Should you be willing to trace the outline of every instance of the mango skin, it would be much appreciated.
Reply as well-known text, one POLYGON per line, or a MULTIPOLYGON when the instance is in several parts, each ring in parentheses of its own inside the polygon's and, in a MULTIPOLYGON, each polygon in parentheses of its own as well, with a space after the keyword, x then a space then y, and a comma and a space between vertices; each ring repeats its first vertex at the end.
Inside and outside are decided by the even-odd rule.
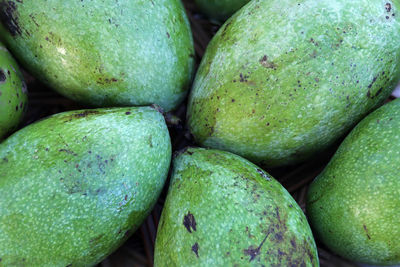
POLYGON ((154 266, 319 266, 316 246, 309 226, 303 212, 287 191, 273 178, 255 165, 244 159, 231 153, 215 150, 208 150, 200 148, 189 148, 174 159, 173 168, 169 190, 160 221, 156 240, 154 266))
POLYGON ((334 156, 325 169, 310 186, 307 198, 307 210, 310 222, 316 234, 331 250, 340 255, 354 261, 375 265, 393 265, 400 264, 400 226, 399 222, 400 214, 400 181, 399 177, 400 145, 398 141, 400 137, 400 100, 396 100, 378 109, 360 122, 345 139, 334 156))
POLYGON ((189 100, 188 113, 188 126, 198 144, 202 146, 225 150, 238 154, 262 166, 273 167, 299 163, 315 155, 329 146, 387 98, 397 83, 400 73, 400 43, 399 1, 361 0, 354 1, 334 0, 315 1, 311 0, 298 1, 290 0, 253 0, 226 22, 210 43, 197 73, 189 100))
POLYGON ((190 27, 181 0, 96 0, 92 1, 24 0, 0 0, 0 36, 13 53, 30 72, 57 91, 65 96, 77 101, 94 106, 124 106, 158 104, 167 111, 176 107, 186 95, 192 77, 194 65, 194 50, 190 27))
POLYGON ((195 0, 195 2, 199 9, 209 17, 220 21, 224 21, 227 19, 243 6, 251 0, 195 0))
POLYGON ((168 171, 171 158, 171 147, 169 135, 163 116, 152 108, 121 108, 74 111, 58 114, 22 129, 4 141, 0 146, 0 266, 91 266, 99 262, 112 252, 136 230, 151 210, 164 184, 168 171))
POLYGON ((16 62, 4 45, 0 42, 0 141, 9 133, 15 130, 19 123, 22 119, 27 106, 27 88, 22 74, 16 62))

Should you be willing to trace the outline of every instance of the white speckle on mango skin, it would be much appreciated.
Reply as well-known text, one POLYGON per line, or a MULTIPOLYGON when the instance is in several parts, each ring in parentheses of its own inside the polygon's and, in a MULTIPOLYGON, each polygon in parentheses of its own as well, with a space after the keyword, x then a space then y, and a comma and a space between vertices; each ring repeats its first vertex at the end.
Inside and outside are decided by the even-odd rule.
POLYGON ((400 145, 398 141, 400 137, 400 100, 397 99, 381 107, 369 115, 356 126, 345 139, 328 165, 310 186, 307 198, 307 212, 312 226, 316 235, 334 252, 353 261, 376 265, 391 265, 400 264, 400 243, 399 239, 400 233, 399 219, 400 215, 400 181, 399 177, 400 145))
POLYGON ((396 1, 364 0, 350 1, 336 0, 332 1, 256 0, 250 2, 224 24, 208 46, 197 73, 188 103, 188 126, 196 141, 202 146, 231 151, 263 166, 273 167, 297 163, 313 156, 330 145, 372 110, 378 107, 389 96, 400 76, 400 52, 398 48, 400 24, 398 18, 399 5, 396 1), (385 7, 386 3, 391 3, 390 13, 385 7))
POLYGON ((57 114, 46 119, 30 125, 17 132, 0 144, 0 258, 3 265, 50 266, 87 266, 95 265, 112 252, 135 231, 151 210, 162 189, 167 176, 171 157, 171 147, 169 133, 163 117, 159 112, 149 107, 131 107, 74 111, 57 114))

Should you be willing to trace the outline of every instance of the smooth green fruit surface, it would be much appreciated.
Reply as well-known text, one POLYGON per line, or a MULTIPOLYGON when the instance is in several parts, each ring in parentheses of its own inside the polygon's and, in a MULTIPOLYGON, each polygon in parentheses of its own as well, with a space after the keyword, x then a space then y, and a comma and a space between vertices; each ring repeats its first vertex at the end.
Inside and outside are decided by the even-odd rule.
POLYGON ((265 172, 245 159, 227 152, 197 148, 190 148, 175 158, 171 182, 158 229, 155 250, 155 266, 319 266, 316 246, 311 231, 303 212, 291 196, 278 182, 265 172))
POLYGON ((113 251, 136 230, 152 208, 164 184, 168 171, 171 158, 171 148, 169 134, 162 115, 150 107, 84 110, 61 113, 31 125, 17 132, 0 144, 0 266, 90 266, 99 262, 113 251))
POLYGON ((9 52, 1 42, 0 45, 0 140, 7 134, 15 129, 24 115, 24 111, 27 106, 27 89, 23 77, 15 60, 14 60, 9 52))
POLYGON ((400 76, 400 40, 399 1, 363 0, 348 1, 342 0, 301 0, 253 0, 225 23, 210 43, 197 73, 189 101, 188 112, 188 125, 197 142, 203 146, 231 151, 263 166, 271 167, 297 163, 309 158, 330 145, 372 110, 380 105, 389 96, 400 76))
POLYGON ((3 38, 9 48, 29 71, 65 96, 78 101, 96 106, 137 105, 158 104, 168 111, 177 106, 185 96, 191 79, 194 65, 194 50, 190 27, 181 0, 103 0, 81 1, 37 0, 0 0, 0 39, 3 38))
POLYGON ((399 177, 400 169, 400 100, 395 100, 372 113, 358 124, 346 138, 326 168, 310 186, 307 199, 307 209, 311 225, 314 229, 317 236, 332 250, 338 254, 354 261, 377 265, 389 265, 400 264, 400 226, 399 222, 400 214, 400 181, 399 177))
POLYGON ((224 21, 227 19, 238 10, 243 6, 251 0, 195 0, 196 5, 198 6, 201 11, 211 18, 222 21, 224 21))

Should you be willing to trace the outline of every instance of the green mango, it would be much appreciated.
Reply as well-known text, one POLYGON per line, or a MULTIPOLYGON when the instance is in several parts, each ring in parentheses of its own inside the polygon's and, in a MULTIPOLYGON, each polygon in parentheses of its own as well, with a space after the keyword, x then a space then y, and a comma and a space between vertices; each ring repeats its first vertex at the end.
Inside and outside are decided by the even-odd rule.
POLYGON ((4 45, 0 42, 0 141, 10 132, 16 128, 23 117, 27 104, 27 88, 22 74, 19 69, 18 65, 4 45))
POLYGON ((368 113, 379 106, 390 94, 400 77, 400 44, 399 1, 363 0, 348 1, 344 0, 301 0, 253 0, 226 22, 210 43, 196 75, 188 106, 188 127, 199 145, 230 151, 263 166, 272 167, 298 163, 310 158, 334 143, 368 113))
POLYGON ((181 0, 94 0, 88 1, 30 0, 0 0, 0 35, 13 53, 30 72, 63 95, 77 101, 94 106, 123 106, 157 104, 167 111, 176 107, 184 98, 191 81, 194 65, 194 50, 190 27, 181 0))
POLYGON ((152 209, 163 187, 168 171, 171 158, 171 147, 169 135, 163 116, 151 107, 83 110, 61 113, 26 127, 6 139, 0 146, 0 266, 90 266, 99 262, 112 252, 136 230, 152 209))
POLYGON ((315 243, 309 226, 303 212, 292 197, 275 179, 252 163, 236 155, 227 152, 197 148, 189 148, 175 158, 170 186, 160 221, 156 240, 154 262, 154 266, 318 266, 319 262, 315 243))
POLYGON ((209 17, 215 19, 219 21, 224 21, 230 17, 233 14, 251 0, 195 0, 196 5, 200 8, 199 9, 209 17))
POLYGON ((311 224, 317 236, 334 252, 353 261, 376 265, 391 265, 400 264, 400 226, 399 222, 400 214, 400 181, 399 177, 400 169, 400 145, 398 141, 400 137, 400 100, 396 100, 378 109, 359 123, 345 139, 332 159, 324 170, 311 185, 307 197, 307 210, 311 224))

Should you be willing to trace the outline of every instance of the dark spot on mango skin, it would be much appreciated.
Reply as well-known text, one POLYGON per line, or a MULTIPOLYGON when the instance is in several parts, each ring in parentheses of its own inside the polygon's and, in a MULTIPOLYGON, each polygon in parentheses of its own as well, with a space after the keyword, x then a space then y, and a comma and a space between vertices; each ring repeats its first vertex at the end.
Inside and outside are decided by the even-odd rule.
POLYGON ((367 93, 367 97, 370 98, 374 98, 370 96, 372 95, 371 94, 370 90, 372 86, 376 81, 378 76, 375 76, 372 81, 368 86, 368 90, 369 89, 367 93))
POLYGON ((368 239, 370 240, 371 238, 368 232, 368 230, 365 224, 363 224, 363 228, 366 233, 368 239))
POLYGON ((76 118, 80 118, 85 117, 92 115, 99 114, 99 111, 95 111, 87 110, 86 111, 76 114, 74 114, 75 119, 76 118))
POLYGON ((189 233, 192 233, 192 229, 194 231, 196 231, 196 221, 194 215, 190 213, 190 210, 187 215, 185 215, 183 220, 183 224, 186 228, 189 233))
POLYGON ((282 219, 280 215, 279 209, 277 206, 275 209, 276 213, 276 217, 278 221, 278 223, 279 224, 275 225, 277 229, 284 230, 288 229, 287 228, 286 222, 283 220, 282 219))
POLYGON ((224 28, 223 29, 221 34, 221 38, 224 38, 228 29, 232 22, 233 21, 228 21, 230 22, 226 23, 224 28))
POLYGON ((35 16, 33 14, 29 14, 29 18, 30 17, 32 21, 36 26, 37 27, 39 28, 40 26, 36 21, 35 16))
POLYGON ((262 66, 266 68, 276 69, 276 65, 271 61, 269 61, 267 56, 265 54, 259 61, 262 66))
POLYGON ((386 11, 389 12, 390 12, 392 8, 390 3, 386 3, 385 6, 386 11))
POLYGON ((266 233, 264 232, 266 235, 264 239, 261 243, 257 248, 254 248, 254 246, 250 246, 248 249, 244 250, 245 255, 251 256, 250 257, 250 261, 252 261, 260 252, 262 246, 267 239, 270 235, 270 234, 275 233, 274 237, 273 235, 274 242, 279 243, 283 241, 284 239, 285 232, 287 231, 287 227, 286 222, 281 216, 278 207, 276 207, 274 216, 277 221, 276 223, 272 223, 269 227, 266 233))
POLYGON ((2 0, 1 2, 0 0, 0 21, 10 33, 12 36, 21 35, 22 31, 19 25, 19 20, 17 12, 17 8, 15 2, 2 0))
POLYGON ((264 179, 269 180, 270 180, 270 179, 266 173, 260 169, 257 169, 257 171, 264 179))
POLYGON ((282 232, 277 232, 279 233, 275 234, 275 239, 278 243, 279 242, 283 241, 283 236, 284 236, 282 232))
POLYGON ((373 99, 381 94, 383 90, 382 86, 374 95, 372 95, 370 90, 368 90, 367 95, 368 98, 373 99))
MULTIPOLYGON (((304 259, 308 257, 312 263, 313 262, 316 261, 312 252, 312 248, 307 240, 302 240, 299 244, 295 237, 286 235, 287 231, 287 226, 286 217, 281 214, 279 207, 277 207, 272 210, 274 212, 271 214, 274 218, 267 230, 262 232, 266 235, 265 236, 261 243, 257 246, 253 245, 243 250, 245 256, 250 256, 249 263, 261 255, 261 250, 267 239, 277 244, 283 242, 287 239, 290 240, 290 247, 288 252, 282 251, 278 249, 273 251, 267 250, 265 255, 265 259, 267 262, 269 257, 273 254, 277 256, 280 262, 286 262, 284 266, 301 266, 305 264, 304 259), (292 258, 291 255, 293 254, 302 255, 301 259, 297 257, 292 258)), ((266 211, 262 214, 266 215, 268 212, 266 211)))
POLYGON ((381 88, 376 92, 375 97, 376 97, 382 92, 383 88, 381 88))
POLYGON ((197 258, 199 257, 198 252, 199 247, 197 241, 192 247, 192 251, 196 254, 197 258))
POLYGON ((312 249, 310 245, 308 244, 306 240, 304 240, 303 243, 303 251, 305 251, 305 252, 310 260, 311 260, 311 263, 313 263, 317 260, 316 259, 312 251, 312 249))
POLYGON ((77 156, 78 155, 74 152, 68 149, 59 149, 59 152, 65 152, 65 153, 73 155, 73 156, 77 156))
POLYGON ((118 79, 114 78, 105 78, 99 77, 97 81, 96 82, 101 85, 113 83, 118 82, 118 79))
POLYGON ((296 241, 293 237, 290 242, 293 248, 296 249, 297 246, 296 241))
POLYGON ((0 68, 0 84, 5 82, 7 78, 5 73, 3 69, 2 71, 0 68))
POLYGON ((255 248, 252 246, 251 246, 243 251, 246 256, 250 256, 250 258, 249 262, 253 261, 256 258, 257 254, 258 256, 263 245, 267 239, 270 233, 271 233, 271 229, 269 229, 266 235, 260 244, 257 248, 255 248))
POLYGON ((241 72, 240 74, 239 77, 240 75, 240 80, 238 81, 243 82, 248 82, 248 80, 246 80, 250 77, 246 75, 243 75, 241 72))
POLYGON ((92 245, 95 244, 99 243, 99 242, 103 236, 103 234, 100 234, 100 235, 93 238, 89 241, 92 245))

